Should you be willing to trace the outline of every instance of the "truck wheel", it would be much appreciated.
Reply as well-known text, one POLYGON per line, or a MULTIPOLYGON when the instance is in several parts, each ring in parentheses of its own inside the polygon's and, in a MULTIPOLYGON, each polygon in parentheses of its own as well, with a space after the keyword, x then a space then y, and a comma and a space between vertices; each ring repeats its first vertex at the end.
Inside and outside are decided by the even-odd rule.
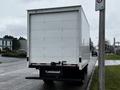
POLYGON ((44 80, 43 79, 44 83, 48 84, 52 84, 53 82, 53 80, 44 80))
POLYGON ((85 67, 82 71, 82 77, 81 82, 84 83, 87 79, 88 67, 88 65, 86 66, 85 67))
POLYGON ((88 64, 84 69, 84 72, 86 76, 88 72, 88 64))

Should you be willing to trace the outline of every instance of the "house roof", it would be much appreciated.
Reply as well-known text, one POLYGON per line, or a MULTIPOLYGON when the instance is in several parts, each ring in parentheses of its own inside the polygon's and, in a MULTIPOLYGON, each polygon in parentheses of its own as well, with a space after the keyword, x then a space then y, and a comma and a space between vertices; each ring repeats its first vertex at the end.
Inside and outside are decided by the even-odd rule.
POLYGON ((14 39, 12 39, 0 38, 0 40, 8 41, 12 41, 14 39))

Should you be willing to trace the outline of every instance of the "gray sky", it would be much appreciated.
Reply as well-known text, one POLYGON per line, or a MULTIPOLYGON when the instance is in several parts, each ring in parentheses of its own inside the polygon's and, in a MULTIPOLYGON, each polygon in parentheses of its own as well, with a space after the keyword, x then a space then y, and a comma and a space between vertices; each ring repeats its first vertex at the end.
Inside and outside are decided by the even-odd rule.
MULTIPOLYGON (((63 6, 78 5, 82 5, 88 20, 90 25, 90 29, 92 41, 94 41, 95 45, 97 45, 98 41, 98 20, 99 12, 96 12, 95 9, 95 0, 0 0, 0 37, 2 37, 6 34, 12 35, 17 37, 21 36, 26 37, 27 35, 27 25, 26 10, 28 9, 41 8, 56 7, 63 6)), ((120 0, 106 0, 106 39, 113 43, 113 37, 116 37, 116 40, 119 41, 120 41, 120 9, 120 0)))

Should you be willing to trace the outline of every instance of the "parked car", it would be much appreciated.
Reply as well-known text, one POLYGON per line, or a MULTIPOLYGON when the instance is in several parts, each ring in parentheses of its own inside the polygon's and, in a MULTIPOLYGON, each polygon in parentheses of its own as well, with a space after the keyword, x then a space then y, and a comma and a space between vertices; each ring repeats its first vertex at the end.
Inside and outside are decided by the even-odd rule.
POLYGON ((92 51, 92 56, 98 56, 98 55, 97 51, 92 51))

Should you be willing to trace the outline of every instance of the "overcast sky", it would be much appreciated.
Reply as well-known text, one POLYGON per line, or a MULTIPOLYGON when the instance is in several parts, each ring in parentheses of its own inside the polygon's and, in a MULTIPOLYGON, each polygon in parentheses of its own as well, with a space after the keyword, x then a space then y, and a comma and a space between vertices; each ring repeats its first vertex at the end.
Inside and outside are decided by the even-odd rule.
MULTIPOLYGON (((14 35, 12 36, 18 37, 20 36, 27 37, 27 20, 26 15, 27 17, 26 10, 29 9, 41 8, 56 7, 63 6, 78 5, 82 5, 83 8, 88 20, 90 25, 90 29, 92 41, 94 41, 95 45, 97 45, 98 41, 98 25, 99 17, 98 19, 99 13, 100 12, 96 12, 95 9, 95 0, 0 0, 0 37, 2 37, 7 34, 10 35, 14 35)), ((119 41, 120 41, 120 6, 120 0, 106 0, 106 39, 113 43, 113 37, 116 37, 116 40, 119 41)))

